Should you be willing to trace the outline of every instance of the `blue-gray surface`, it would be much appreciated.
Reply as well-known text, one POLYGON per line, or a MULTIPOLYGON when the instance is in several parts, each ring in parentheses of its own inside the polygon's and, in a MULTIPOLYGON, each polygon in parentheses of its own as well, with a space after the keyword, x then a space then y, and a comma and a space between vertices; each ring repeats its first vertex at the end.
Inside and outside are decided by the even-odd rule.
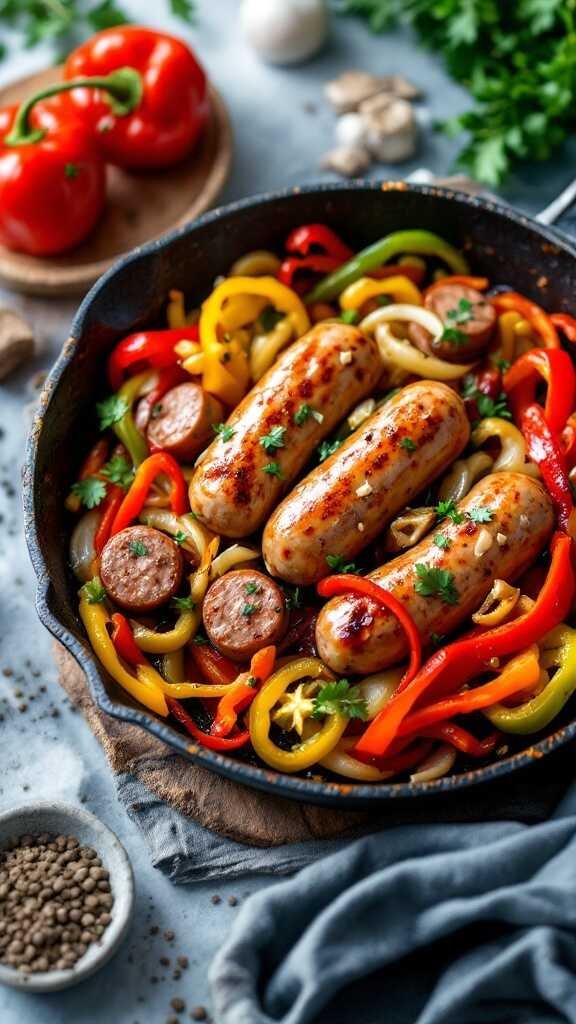
MULTIPOLYGON (((76 990, 43 998, 0 990, 0 1021, 4 1024, 75 1024, 81 1020, 96 1024, 157 1024, 170 1015, 169 999, 181 995, 190 1007, 208 1001, 207 972, 210 960, 226 936, 238 908, 227 904, 231 895, 239 899, 268 883, 262 880, 200 884, 185 890, 175 888, 150 866, 144 842, 119 805, 101 751, 80 716, 69 708, 57 686, 48 636, 36 620, 33 604, 34 584, 21 533, 17 488, 24 439, 28 423, 25 405, 35 399, 33 373, 49 366, 66 334, 75 305, 0 295, 0 299, 21 310, 34 325, 38 342, 38 358, 2 387, 0 453, 0 511, 3 517, 0 539, 0 667, 14 675, 0 674, 0 726, 2 730, 2 776, 0 780, 0 809, 34 797, 81 801, 114 828, 127 847, 135 867, 138 887, 137 913, 128 943, 101 973, 76 990), (175 955, 187 955, 191 963, 177 982, 172 979, 175 955), (172 946, 162 935, 167 928, 177 935, 172 946), (217 906, 210 899, 215 892, 223 897, 217 906), (160 965, 160 957, 169 957, 171 965, 160 965)), ((444 116, 466 107, 466 94, 447 80, 433 56, 419 51, 403 34, 374 39, 359 22, 339 21, 324 53, 302 69, 274 69, 263 66, 242 46, 235 21, 237 4, 232 0, 200 0, 199 24, 189 35, 228 104, 235 127, 236 146, 231 178, 223 196, 224 201, 276 187, 321 179, 317 167, 320 155, 333 144, 333 114, 322 104, 321 83, 348 66, 409 74, 425 89, 432 118, 444 116)), ((527 170, 513 181, 506 197, 533 212, 547 203, 570 179, 568 154, 554 165, 527 170)), ((445 174, 457 144, 438 136, 427 135, 415 161, 402 167, 403 175, 423 164, 445 174)), ((35 69, 43 62, 40 54, 15 55, 1 67, 0 82, 35 69)), ((157 25, 171 25, 159 11, 164 5, 134 1, 125 3, 136 17, 157 25)), ((398 168, 375 168, 376 176, 398 176, 398 168)), ((374 1019, 385 1020, 384 1005, 374 1019)))

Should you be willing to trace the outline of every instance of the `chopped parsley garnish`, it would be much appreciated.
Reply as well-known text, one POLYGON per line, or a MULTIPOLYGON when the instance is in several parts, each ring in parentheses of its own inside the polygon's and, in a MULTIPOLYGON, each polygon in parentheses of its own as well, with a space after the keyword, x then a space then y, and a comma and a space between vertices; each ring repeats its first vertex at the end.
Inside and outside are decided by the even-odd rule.
POLYGON ((344 310, 340 317, 341 322, 348 324, 355 324, 359 320, 360 316, 358 310, 352 309, 350 310, 344 310))
POLYGON ((269 433, 260 438, 259 442, 266 452, 272 452, 277 449, 284 447, 285 443, 284 436, 287 428, 283 426, 276 426, 271 429, 269 433))
POLYGON ((218 435, 223 442, 226 442, 230 440, 234 434, 234 429, 230 426, 221 422, 216 424, 212 424, 212 428, 214 432, 218 435))
POLYGON ((89 604, 102 603, 106 597, 106 591, 97 577, 95 577, 87 583, 81 588, 89 604))
POLYGON ((262 467, 263 470, 267 475, 274 476, 281 480, 283 476, 279 462, 270 462, 262 467))
POLYGON ((259 319, 262 330, 267 333, 272 331, 281 320, 285 318, 285 314, 276 310, 272 305, 269 305, 264 308, 260 314, 259 319))
POLYGON ((249 603, 245 603, 242 608, 241 613, 244 616, 249 618, 258 610, 258 606, 254 604, 249 603))
POLYGON ((161 402, 157 402, 152 405, 151 411, 151 418, 157 418, 163 412, 163 407, 161 402))
POLYGON ((129 403, 125 397, 118 395, 113 395, 96 404, 96 408, 99 419, 100 429, 103 431, 120 421, 129 410, 129 403))
POLYGON ((406 437, 401 439, 399 443, 400 447, 404 448, 406 451, 413 452, 417 449, 417 445, 411 438, 406 437))
POLYGON ((257 677, 250 675, 246 680, 246 685, 250 687, 256 689, 260 681, 257 677))
POLYGON ((128 546, 129 550, 133 557, 140 557, 145 556, 149 554, 149 550, 143 542, 139 540, 130 540, 128 546))
POLYGON ((320 463, 324 461, 336 451, 343 444, 342 440, 337 439, 333 441, 323 441, 317 449, 318 458, 320 463))
POLYGON ((504 374, 511 366, 511 361, 504 359, 496 359, 496 367, 504 374))
POLYGON ((192 643, 199 646, 208 645, 209 642, 205 635, 199 632, 192 638, 192 643))
POLYGON ((80 169, 78 165, 71 162, 67 162, 64 169, 65 173, 65 177, 68 179, 74 179, 80 174, 80 169))
POLYGON ((179 529, 173 538, 176 544, 181 545, 185 543, 188 539, 188 536, 185 531, 179 529))
POLYGON ((449 518, 456 524, 461 524, 464 520, 464 515, 460 512, 459 512, 455 503, 452 499, 441 501, 434 507, 434 510, 439 519, 449 518))
POLYGON ((255 582, 251 581, 245 585, 245 590, 247 594, 252 594, 260 592, 260 588, 255 582))
POLYGON ((129 488, 133 480, 134 474, 133 466, 122 456, 115 456, 104 466, 101 472, 110 482, 122 487, 125 491, 129 488))
POLYGON ((446 313, 446 320, 452 324, 464 324, 469 322, 472 318, 472 312, 473 306, 472 302, 464 298, 460 298, 457 307, 450 310, 446 313))
POLYGON ((446 341, 448 342, 456 347, 462 346, 466 344, 468 339, 466 334, 458 328, 450 327, 445 327, 439 341, 446 341))
POLYGON ((300 587, 295 587, 293 591, 285 594, 285 605, 288 610, 300 608, 301 606, 301 598, 300 587))
POLYGON ((502 392, 495 401, 487 395, 479 392, 475 399, 480 419, 496 417, 508 420, 512 420, 512 415, 508 406, 506 393, 502 392))
POLYGON ((423 597, 439 596, 444 603, 451 605, 458 604, 459 596, 454 583, 454 574, 446 570, 428 566, 422 563, 416 563, 415 567, 417 579, 414 585, 415 591, 423 597))
POLYGON ((467 514, 472 521, 476 523, 483 523, 490 522, 493 518, 493 512, 490 508, 484 507, 474 507, 467 514))
POLYGON ((173 598, 173 603, 175 607, 182 611, 192 611, 195 607, 195 603, 190 595, 185 597, 177 597, 173 598))
POLYGON ((440 647, 444 644, 445 636, 436 632, 432 632, 430 638, 431 642, 434 647, 440 647))
POLYGON ((441 549, 446 550, 451 546, 451 539, 444 534, 440 533, 434 536, 434 544, 441 549))
POLYGON ((325 416, 310 405, 306 403, 301 403, 293 418, 296 425, 301 426, 305 423, 309 416, 312 416, 318 423, 322 423, 325 416))
POLYGON ((95 477, 88 477, 73 484, 71 490, 73 495, 79 498, 82 504, 88 509, 92 509, 98 506, 102 501, 106 495, 106 486, 104 482, 95 477))
POLYGON ((329 555, 326 556, 326 562, 330 568, 339 573, 346 574, 357 573, 357 565, 353 562, 347 563, 343 555, 329 555))
POLYGON ((368 714, 367 701, 362 697, 360 687, 356 685, 351 685, 347 679, 341 679, 335 682, 328 683, 322 687, 313 702, 314 706, 312 717, 319 718, 328 715, 341 715, 350 719, 355 718, 365 720, 368 714))

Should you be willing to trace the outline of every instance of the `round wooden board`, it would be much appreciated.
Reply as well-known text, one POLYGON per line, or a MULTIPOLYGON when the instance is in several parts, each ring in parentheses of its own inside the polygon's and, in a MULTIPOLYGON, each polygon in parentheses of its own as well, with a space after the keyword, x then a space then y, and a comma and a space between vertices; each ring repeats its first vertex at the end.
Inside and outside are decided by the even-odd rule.
MULTIPOLYGON (((0 245, 0 282, 14 290, 34 295, 67 296, 83 294, 118 257, 134 248, 194 219, 210 207, 221 190, 228 175, 232 153, 232 136, 230 122, 223 100, 214 88, 210 87, 211 117, 201 142, 190 158, 174 167, 161 172, 128 173, 114 167, 108 166, 108 202, 103 218, 94 231, 80 246, 61 256, 40 258, 13 252, 0 245)), ((0 90, 0 107, 18 102, 59 78, 58 68, 52 68, 20 80, 0 90)))

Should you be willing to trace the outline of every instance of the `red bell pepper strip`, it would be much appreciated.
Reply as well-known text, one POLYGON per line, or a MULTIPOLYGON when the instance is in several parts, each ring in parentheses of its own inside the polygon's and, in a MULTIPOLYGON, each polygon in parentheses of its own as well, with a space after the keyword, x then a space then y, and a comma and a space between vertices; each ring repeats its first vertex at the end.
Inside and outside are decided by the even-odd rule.
POLYGON ((131 169, 167 167, 181 160, 191 152, 206 124, 210 107, 205 74, 192 52, 184 42, 167 34, 136 26, 123 25, 111 28, 94 35, 70 54, 64 66, 64 78, 68 80, 81 76, 99 76, 129 67, 139 77, 141 84, 141 99, 133 113, 121 117, 108 101, 98 88, 74 89, 71 98, 83 122, 91 127, 107 162, 131 169))
POLYGON ((183 515, 187 507, 187 492, 186 483, 180 467, 174 458, 167 452, 161 451, 147 457, 137 469, 134 479, 120 506, 113 522, 111 532, 112 536, 129 526, 138 516, 144 505, 151 486, 158 475, 165 473, 168 477, 171 485, 169 498, 172 511, 177 516, 183 515))
POLYGON ((526 441, 528 454, 538 467, 556 510, 559 526, 571 535, 576 527, 574 520, 574 504, 563 455, 559 443, 553 435, 546 420, 544 410, 537 404, 532 404, 525 409, 521 421, 521 429, 526 441))
POLYGON ((496 678, 484 684, 446 698, 416 710, 405 718, 400 725, 398 731, 399 736, 419 735, 430 726, 459 714, 466 714, 492 706, 521 691, 537 684, 540 674, 538 646, 533 646, 517 656, 504 667, 496 678))
POLYGON ((442 721, 418 731, 418 736, 437 739, 450 744, 471 757, 480 759, 489 755, 494 749, 502 734, 496 730, 480 741, 467 730, 451 721, 442 721))
POLYGON ((462 285, 480 291, 485 291, 489 285, 489 278, 466 275, 448 275, 440 278, 427 287, 423 294, 424 299, 437 290, 447 285, 462 285))
POLYGON ((534 348, 519 357, 505 374, 503 380, 504 390, 508 396, 516 419, 521 421, 523 413, 527 406, 535 402, 537 385, 542 378, 547 382, 547 390, 544 414, 551 432, 556 435, 563 429, 576 404, 576 375, 572 361, 568 353, 562 349, 545 349, 534 348))
POLYGON ((246 745, 250 739, 250 734, 248 730, 244 730, 232 736, 214 736, 201 730, 193 719, 186 711, 179 701, 166 696, 166 702, 171 713, 186 729, 193 738, 203 746, 214 751, 225 752, 238 749, 246 745))
POLYGON ((408 686, 417 674, 420 668, 421 660, 421 641, 419 633, 413 618, 404 606, 391 594, 367 578, 349 574, 338 574, 324 579, 317 584, 317 591, 320 596, 327 597, 350 593, 365 597, 379 606, 395 615, 406 632, 410 651, 410 661, 408 667, 401 680, 395 694, 398 694, 408 686))
POLYGON ((555 313, 550 315, 550 321, 555 327, 562 331, 566 338, 572 343, 576 343, 576 318, 566 313, 555 313))
POLYGON ((106 496, 102 505, 102 515, 94 537, 94 548, 97 556, 100 556, 104 547, 111 535, 112 525, 124 499, 125 493, 123 489, 117 485, 112 484, 108 484, 106 496))
POLYGON ((457 641, 436 651, 402 692, 396 692, 388 703, 370 724, 356 745, 353 755, 361 760, 369 760, 383 755, 397 735, 401 724, 417 701, 434 686, 449 684, 451 691, 458 690, 463 684, 484 671, 492 658, 499 658, 512 655, 538 641, 548 632, 563 621, 571 606, 575 590, 575 578, 572 563, 572 538, 564 533, 556 533, 551 543, 551 562, 546 580, 534 605, 525 615, 495 628, 457 641))
POLYGON ((300 281, 295 281, 296 276, 301 272, 310 273, 316 273, 324 275, 331 272, 342 265, 342 261, 330 256, 317 254, 300 258, 296 257, 288 257, 282 262, 277 275, 279 281, 298 292, 309 287, 309 281, 305 278, 300 281))
POLYGON ((238 676, 238 666, 207 644, 196 644, 192 642, 189 646, 190 653, 196 667, 206 682, 218 685, 233 683, 238 676))
POLYGON ((252 658, 249 671, 241 674, 229 692, 219 700, 214 720, 210 731, 213 736, 228 736, 236 724, 239 712, 246 709, 253 700, 260 686, 273 673, 276 655, 276 648, 272 645, 259 650, 252 658))
POLYGON ((522 317, 528 321, 536 333, 540 335, 545 348, 560 348, 560 341, 557 331, 548 314, 539 306, 518 293, 511 291, 498 294, 492 297, 490 301, 498 313, 509 311, 517 311, 522 317))
POLYGON ((121 658, 129 664, 135 666, 143 664, 147 664, 147 660, 136 644, 134 638, 133 634, 127 619, 122 613, 114 613, 111 617, 113 627, 111 638, 117 653, 121 658))
POLYGON ((123 383, 126 371, 131 371, 143 368, 163 369, 178 365, 178 357, 173 348, 181 340, 199 341, 198 325, 191 325, 182 328, 140 332, 127 336, 116 345, 108 359, 107 368, 108 379, 113 390, 117 391, 123 383))
POLYGON ((566 468, 568 472, 576 465, 576 415, 570 416, 560 436, 560 449, 564 458, 566 468))
MULTIPOLYGON (((405 750, 387 758, 379 759, 377 763, 378 769, 382 771, 390 771, 396 774, 400 774, 420 764, 431 751, 433 746, 432 742, 425 741, 417 741, 405 750)), ((355 756, 353 751, 351 756, 355 756)))
POLYGON ((291 253, 296 253, 303 256, 308 256, 313 249, 320 250, 321 254, 337 260, 339 265, 347 261, 354 255, 353 250, 346 245, 332 229, 322 223, 315 223, 298 227, 291 232, 286 241, 286 250, 291 253))

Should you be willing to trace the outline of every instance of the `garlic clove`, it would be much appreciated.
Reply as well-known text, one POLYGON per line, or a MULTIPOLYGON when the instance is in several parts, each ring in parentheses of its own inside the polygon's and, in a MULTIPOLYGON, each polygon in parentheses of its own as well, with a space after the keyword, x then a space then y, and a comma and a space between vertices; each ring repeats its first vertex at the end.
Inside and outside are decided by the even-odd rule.
POLYGON ((378 108, 362 114, 366 125, 366 147, 374 158, 385 163, 394 163, 409 159, 415 154, 417 142, 417 124, 412 105, 405 100, 395 99, 391 103, 382 105, 378 108))
POLYGON ((344 177, 354 177, 366 171, 370 165, 371 161, 370 155, 366 149, 360 147, 342 146, 325 153, 320 162, 321 169, 331 170, 344 177))
POLYGON ((337 141, 341 146, 348 147, 364 147, 366 136, 366 126, 364 118, 358 112, 351 112, 342 115, 338 119, 335 132, 337 141))
POLYGON ((279 65, 297 63, 312 57, 325 44, 328 28, 328 10, 325 0, 243 0, 240 10, 240 24, 244 36, 255 52, 266 62, 279 65))

